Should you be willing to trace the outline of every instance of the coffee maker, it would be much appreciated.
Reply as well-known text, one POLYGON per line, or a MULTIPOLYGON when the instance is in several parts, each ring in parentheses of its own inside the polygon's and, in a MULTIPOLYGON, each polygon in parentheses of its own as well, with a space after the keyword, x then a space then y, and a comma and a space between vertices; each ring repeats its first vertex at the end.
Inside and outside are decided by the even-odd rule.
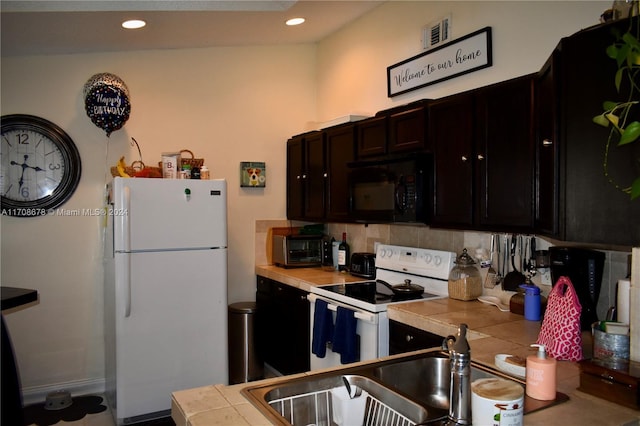
POLYGON ((596 309, 601 287, 605 256, 604 252, 584 248, 551 246, 549 250, 551 275, 553 286, 561 276, 568 276, 577 294, 582 307, 581 316, 581 330, 591 330, 591 325, 598 320, 596 309))

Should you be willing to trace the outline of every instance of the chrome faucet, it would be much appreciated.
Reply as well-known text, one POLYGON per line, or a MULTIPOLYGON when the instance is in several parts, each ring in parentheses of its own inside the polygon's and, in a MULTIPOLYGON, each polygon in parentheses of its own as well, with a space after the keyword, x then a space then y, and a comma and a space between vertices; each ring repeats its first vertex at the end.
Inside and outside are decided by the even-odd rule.
POLYGON ((468 328, 467 324, 460 324, 457 336, 448 336, 443 342, 443 349, 449 352, 450 363, 451 371, 450 375, 449 412, 447 424, 464 425, 472 425, 471 404, 471 351, 466 337, 466 333, 468 328))

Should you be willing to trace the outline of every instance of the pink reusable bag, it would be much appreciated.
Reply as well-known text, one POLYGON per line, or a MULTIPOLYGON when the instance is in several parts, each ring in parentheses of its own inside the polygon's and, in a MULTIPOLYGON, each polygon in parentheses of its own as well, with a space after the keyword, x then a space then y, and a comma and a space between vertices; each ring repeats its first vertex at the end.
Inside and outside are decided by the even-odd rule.
POLYGON ((545 345, 546 351, 548 355, 558 360, 580 361, 583 357, 580 315, 582 308, 575 290, 569 278, 563 275, 558 280, 549 294, 547 306, 537 343, 545 345))

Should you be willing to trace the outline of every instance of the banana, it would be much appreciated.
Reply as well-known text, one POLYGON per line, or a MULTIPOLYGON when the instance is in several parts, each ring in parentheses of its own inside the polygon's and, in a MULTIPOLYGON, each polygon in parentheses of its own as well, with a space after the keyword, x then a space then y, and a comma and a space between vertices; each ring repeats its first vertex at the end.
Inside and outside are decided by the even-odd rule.
POLYGON ((125 169, 126 165, 126 164, 124 160, 124 156, 122 156, 118 162, 117 164, 117 168, 118 172, 121 177, 130 177, 130 175, 126 173, 125 169))

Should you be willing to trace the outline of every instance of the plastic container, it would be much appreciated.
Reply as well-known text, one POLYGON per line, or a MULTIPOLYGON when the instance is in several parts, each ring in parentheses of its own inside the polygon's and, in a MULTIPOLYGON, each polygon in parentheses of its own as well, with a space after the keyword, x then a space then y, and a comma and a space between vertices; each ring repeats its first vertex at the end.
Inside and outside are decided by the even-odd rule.
POLYGON ((496 378, 484 378, 475 380, 471 385, 472 395, 472 413, 474 425, 498 425, 523 426, 524 404, 524 391, 521 385, 511 380, 496 378))
POLYGON ((210 179, 210 172, 207 166, 203 165, 200 169, 200 179, 202 180, 206 180, 210 179))
POLYGON ((450 272, 448 282, 449 298, 466 301, 475 300, 482 295, 482 291, 483 285, 480 273, 475 262, 472 257, 468 255, 466 247, 454 262, 455 266, 450 272))
POLYGON ((524 297, 524 316, 526 320, 535 321, 541 321, 541 303, 540 288, 533 284, 528 283, 520 285, 520 288, 524 289, 525 292, 524 297))
POLYGON ((363 423, 368 393, 363 390, 359 397, 350 398, 345 386, 335 388, 331 389, 333 413, 332 417, 334 422, 338 425, 344 426, 357 425, 362 425, 363 423))
POLYGON ((526 366, 526 394, 530 397, 539 400, 547 401, 556 399, 556 375, 557 361, 552 358, 547 358, 544 344, 532 344, 531 347, 538 347, 538 351, 536 355, 531 355, 527 357, 526 366))

